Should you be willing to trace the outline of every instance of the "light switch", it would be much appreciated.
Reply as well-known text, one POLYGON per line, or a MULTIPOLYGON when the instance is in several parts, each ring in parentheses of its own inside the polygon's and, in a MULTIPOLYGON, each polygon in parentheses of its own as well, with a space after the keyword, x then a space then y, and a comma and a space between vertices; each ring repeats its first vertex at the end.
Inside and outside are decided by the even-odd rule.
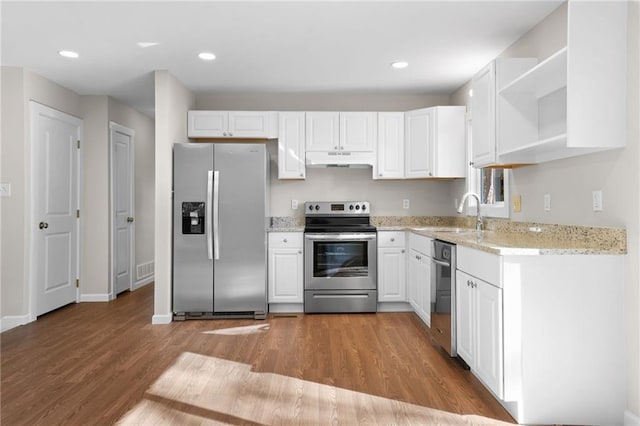
POLYGON ((403 209, 409 209, 410 207, 410 200, 408 199, 404 199, 403 202, 403 209))
POLYGON ((521 196, 519 195, 515 195, 513 198, 513 211, 516 212, 521 212, 521 196))
POLYGON ((293 210, 297 210, 298 208, 298 200, 291 200, 291 209, 293 210))
POLYGON ((544 211, 548 211, 547 212, 551 211, 551 198, 550 194, 544 194, 544 211))
POLYGON ((592 201, 593 211, 595 212, 599 212, 603 211, 603 207, 602 192, 601 190, 597 190, 592 192, 592 201))

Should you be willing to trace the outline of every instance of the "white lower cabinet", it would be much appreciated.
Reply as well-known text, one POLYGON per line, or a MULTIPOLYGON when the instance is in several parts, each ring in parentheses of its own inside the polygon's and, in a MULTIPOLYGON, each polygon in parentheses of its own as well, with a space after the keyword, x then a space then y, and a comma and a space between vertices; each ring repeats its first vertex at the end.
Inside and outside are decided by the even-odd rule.
POLYGON ((273 232, 269 234, 268 261, 268 301, 271 309, 273 304, 300 304, 299 309, 303 303, 303 236, 302 232, 273 232))
POLYGON ((458 245, 456 287, 457 352, 468 363, 472 371, 520 424, 624 424, 625 395, 624 344, 624 255, 499 255, 458 245))
POLYGON ((378 233, 378 302, 407 302, 406 267, 405 232, 382 231, 378 233))
POLYGON ((409 301, 415 312, 426 325, 430 327, 431 301, 431 254, 429 250, 431 246, 432 239, 414 234, 410 234, 408 268, 408 277, 407 284, 409 292, 409 301))
POLYGON ((456 317, 457 325, 457 348, 458 354, 470 367, 482 382, 499 398, 503 398, 503 371, 502 289, 458 270, 456 277, 457 312, 456 317))

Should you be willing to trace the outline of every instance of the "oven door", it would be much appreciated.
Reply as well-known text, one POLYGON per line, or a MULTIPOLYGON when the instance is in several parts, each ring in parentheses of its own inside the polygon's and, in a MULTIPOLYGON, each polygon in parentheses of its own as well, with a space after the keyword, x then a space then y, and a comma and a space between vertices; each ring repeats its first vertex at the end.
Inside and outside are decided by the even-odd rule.
POLYGON ((376 253, 377 247, 375 231, 368 233, 305 233, 305 249, 304 253, 305 263, 305 290, 342 290, 377 289, 377 281, 376 253))

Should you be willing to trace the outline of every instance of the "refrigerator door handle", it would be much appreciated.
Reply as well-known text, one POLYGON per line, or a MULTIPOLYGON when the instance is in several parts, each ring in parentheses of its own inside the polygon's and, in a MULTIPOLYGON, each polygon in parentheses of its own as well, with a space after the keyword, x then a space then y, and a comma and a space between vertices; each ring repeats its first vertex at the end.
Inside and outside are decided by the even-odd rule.
POLYGON ((213 171, 209 169, 208 173, 207 186, 206 217, 205 222, 208 259, 211 260, 213 259, 212 234, 212 226, 211 222, 212 212, 212 202, 213 180, 213 171))
POLYGON ((214 171, 213 188, 213 231, 214 259, 219 261, 220 257, 219 236, 219 171, 214 171))

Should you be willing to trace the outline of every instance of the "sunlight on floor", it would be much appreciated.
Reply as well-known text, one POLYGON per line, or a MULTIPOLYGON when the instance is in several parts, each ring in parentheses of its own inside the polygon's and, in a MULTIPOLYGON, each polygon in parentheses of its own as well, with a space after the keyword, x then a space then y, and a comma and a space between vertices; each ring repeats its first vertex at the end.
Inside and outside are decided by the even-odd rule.
POLYGON ((259 373, 251 371, 251 366, 218 358, 185 352, 159 378, 147 391, 143 400, 118 421, 120 425, 236 424, 270 425, 281 424, 365 424, 392 425, 396 424, 435 425, 487 425, 506 424, 499 421, 474 415, 464 416, 375 396, 271 373, 259 373))
POLYGON ((266 324, 260 324, 238 327, 229 328, 223 329, 219 329, 201 332, 204 334, 225 335, 246 335, 258 333, 269 330, 270 326, 267 322, 266 324))

